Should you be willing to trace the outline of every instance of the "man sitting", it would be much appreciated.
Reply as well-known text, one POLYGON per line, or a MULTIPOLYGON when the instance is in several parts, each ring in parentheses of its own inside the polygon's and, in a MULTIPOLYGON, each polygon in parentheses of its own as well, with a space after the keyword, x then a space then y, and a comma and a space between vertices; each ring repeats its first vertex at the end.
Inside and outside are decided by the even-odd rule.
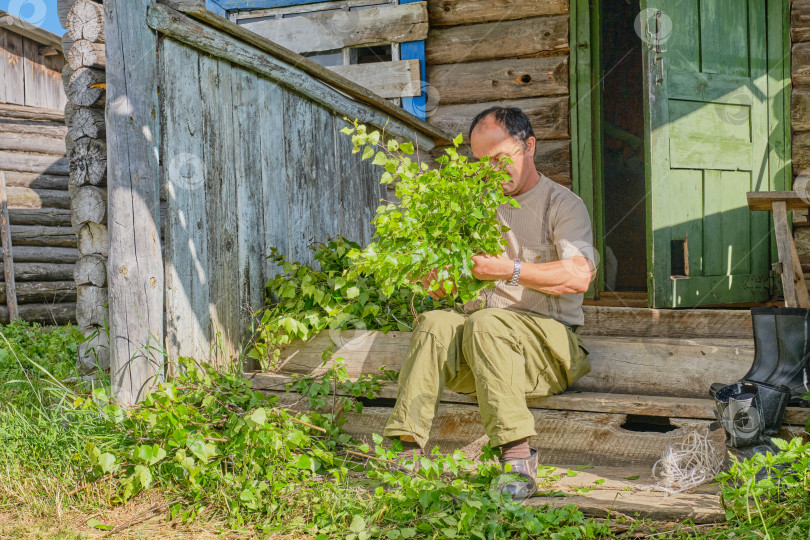
MULTIPOLYGON (((502 256, 475 255, 472 260, 474 277, 495 282, 495 286, 464 306, 464 314, 447 309, 420 314, 400 374, 397 400, 383 433, 387 437, 400 439, 405 449, 401 456, 405 460, 422 456, 444 387, 476 397, 489 443, 501 449, 501 461, 512 464, 512 474, 519 474, 520 480, 500 483, 499 490, 511 493, 514 499, 525 499, 537 491, 537 450, 529 447, 528 438, 536 435, 534 417, 527 407, 526 396, 547 396, 560 393, 591 370, 587 352, 576 332, 584 321, 582 298, 596 272, 590 220, 585 204, 577 195, 538 172, 534 164, 536 140, 528 117, 518 108, 493 107, 478 114, 470 125, 470 141, 474 156, 509 157, 514 163, 505 167, 511 180, 503 185, 504 192, 520 202, 520 209, 504 204, 498 209, 499 221, 510 229, 503 234, 508 244, 502 256)), ((431 296, 445 296, 441 286, 431 296)))

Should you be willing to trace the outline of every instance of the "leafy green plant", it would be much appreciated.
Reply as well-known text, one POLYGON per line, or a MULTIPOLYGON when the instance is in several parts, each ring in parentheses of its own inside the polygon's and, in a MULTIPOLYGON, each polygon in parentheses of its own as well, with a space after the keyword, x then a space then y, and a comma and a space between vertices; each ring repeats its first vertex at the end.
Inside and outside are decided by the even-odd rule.
POLYGON ((379 206, 373 221, 378 239, 363 249, 356 249, 349 255, 356 260, 356 268, 361 273, 374 276, 383 293, 389 294, 401 287, 407 287, 416 295, 428 294, 418 280, 432 275, 429 290, 434 291, 442 287, 447 294, 464 302, 475 299, 484 288, 491 285, 472 276, 472 257, 477 254, 500 255, 504 250, 501 225, 497 218, 498 207, 504 204, 519 206, 517 201, 503 193, 502 184, 510 179, 503 166, 510 161, 507 157, 496 161, 488 157, 473 161, 460 154, 457 149, 462 140, 461 134, 453 140, 454 148, 449 148, 437 160, 441 167, 434 169, 413 159, 414 147, 412 142, 399 143, 392 139, 387 140, 379 131, 371 131, 355 121, 354 126, 342 129, 343 134, 351 135, 355 153, 362 152, 362 159, 373 159, 373 164, 384 167, 380 183, 394 183, 398 202, 379 206))
POLYGON ((774 437, 773 441, 780 451, 776 453, 756 453, 750 458, 742 461, 734 459, 729 471, 719 474, 717 480, 722 484, 722 495, 728 519, 737 521, 749 526, 761 527, 767 538, 776 538, 772 529, 785 525, 794 525, 804 520, 804 528, 810 525, 810 443, 804 444, 802 439, 797 437, 788 442, 774 437))
POLYGON ((377 330, 385 332, 390 330, 411 331, 414 313, 451 306, 446 300, 438 301, 422 296, 415 298, 412 289, 402 287, 384 294, 374 277, 350 271, 352 263, 348 253, 361 247, 357 244, 340 236, 325 243, 313 246, 314 256, 320 268, 315 268, 296 262, 289 261, 273 247, 271 258, 283 270, 266 284, 266 291, 269 307, 263 311, 255 335, 253 346, 247 355, 261 362, 263 369, 272 369, 278 361, 281 346, 297 339, 307 340, 324 330, 377 330))

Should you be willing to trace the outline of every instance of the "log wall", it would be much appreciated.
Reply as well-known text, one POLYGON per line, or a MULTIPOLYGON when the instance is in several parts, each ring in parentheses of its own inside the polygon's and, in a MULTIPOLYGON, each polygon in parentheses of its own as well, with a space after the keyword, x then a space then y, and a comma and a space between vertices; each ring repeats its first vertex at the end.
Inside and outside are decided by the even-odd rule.
POLYGON ((521 107, 530 117, 538 141, 535 159, 538 170, 559 183, 571 187, 571 148, 569 122, 569 70, 568 66, 569 42, 569 0, 427 0, 430 29, 426 44, 427 79, 429 83, 426 111, 429 122, 454 134, 462 132, 467 140, 469 122, 480 111, 494 105, 521 107))
MULTIPOLYGON (((75 320, 76 289, 73 280, 73 268, 77 259, 76 236, 71 228, 68 171, 65 140, 66 128, 64 118, 65 95, 61 82, 61 73, 65 61, 61 54, 44 56, 39 42, 15 32, 15 26, 0 28, 0 150, 0 170, 5 177, 17 299, 20 315, 23 319, 44 324, 63 324, 75 320)), ((0 281, 0 323, 9 323, 9 313, 6 307, 6 285, 0 281)))
POLYGON ((105 87, 105 60, 103 4, 90 0, 59 0, 59 10, 68 31, 63 39, 63 53, 66 60, 61 77, 68 101, 65 107, 66 130, 64 137, 68 158, 70 197, 69 225, 77 238, 77 259, 74 270, 76 293, 76 320, 81 331, 89 340, 79 346, 78 365, 82 370, 91 370, 96 366, 107 368, 109 364, 109 352, 107 328, 107 275, 106 266, 109 249, 107 230, 107 193, 106 189, 107 169, 106 134, 104 111, 105 87))
MULTIPOLYGON (((794 0, 791 9, 791 113, 793 188, 800 192, 810 193, 810 0, 794 0)), ((793 211, 794 239, 806 278, 810 278, 810 222, 807 210, 793 211)))

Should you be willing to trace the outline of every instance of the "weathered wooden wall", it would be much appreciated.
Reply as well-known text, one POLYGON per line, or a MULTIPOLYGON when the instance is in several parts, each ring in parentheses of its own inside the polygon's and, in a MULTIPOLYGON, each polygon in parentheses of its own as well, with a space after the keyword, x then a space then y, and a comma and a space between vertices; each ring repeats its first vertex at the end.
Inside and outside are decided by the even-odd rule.
POLYGON ((250 312, 264 305, 264 285, 277 269, 266 258, 272 245, 294 260, 312 264, 311 244, 340 233, 363 244, 371 239, 370 220, 384 192, 369 162, 361 162, 358 154, 352 154, 350 138, 338 132, 345 124, 338 114, 251 71, 166 37, 160 42, 161 125, 167 219, 165 237, 166 315, 166 346, 170 357, 187 356, 218 363, 236 356, 245 339, 250 312))
MULTIPOLYGON (((23 319, 48 324, 63 324, 75 319, 76 288, 73 279, 74 267, 77 257, 76 236, 71 228, 64 118, 65 93, 62 88, 61 71, 65 61, 61 54, 40 55, 40 42, 14 32, 14 27, 0 28, 0 170, 4 174, 7 187, 15 276, 20 315, 23 319)), ((5 284, 0 282, 0 323, 8 323, 9 315, 5 302, 5 284)))
POLYGON ((429 83, 426 112, 429 122, 454 134, 463 132, 466 138, 470 120, 481 110, 497 104, 521 107, 530 117, 538 140, 535 161, 539 170, 550 178, 567 186, 571 185, 571 162, 569 116, 569 0, 427 0, 430 29, 426 45, 427 78, 429 83))
MULTIPOLYGON (((801 192, 810 193, 810 0, 794 0, 791 9, 791 72, 792 76, 791 111, 792 154, 794 189, 801 192)), ((806 278, 810 278, 810 222, 807 210, 793 211, 794 238, 806 278)))

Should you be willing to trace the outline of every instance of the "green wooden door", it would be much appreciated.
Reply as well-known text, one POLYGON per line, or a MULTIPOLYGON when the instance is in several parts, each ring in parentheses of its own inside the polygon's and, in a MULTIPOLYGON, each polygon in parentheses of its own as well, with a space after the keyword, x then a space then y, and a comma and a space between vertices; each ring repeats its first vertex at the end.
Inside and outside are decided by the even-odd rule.
POLYGON ((645 110, 649 300, 652 307, 678 307, 763 301, 770 296, 770 252, 769 213, 748 211, 745 192, 771 190, 768 160, 769 113, 766 30, 766 0, 642 0, 642 10, 636 27, 645 43, 644 64, 646 85, 645 110))

